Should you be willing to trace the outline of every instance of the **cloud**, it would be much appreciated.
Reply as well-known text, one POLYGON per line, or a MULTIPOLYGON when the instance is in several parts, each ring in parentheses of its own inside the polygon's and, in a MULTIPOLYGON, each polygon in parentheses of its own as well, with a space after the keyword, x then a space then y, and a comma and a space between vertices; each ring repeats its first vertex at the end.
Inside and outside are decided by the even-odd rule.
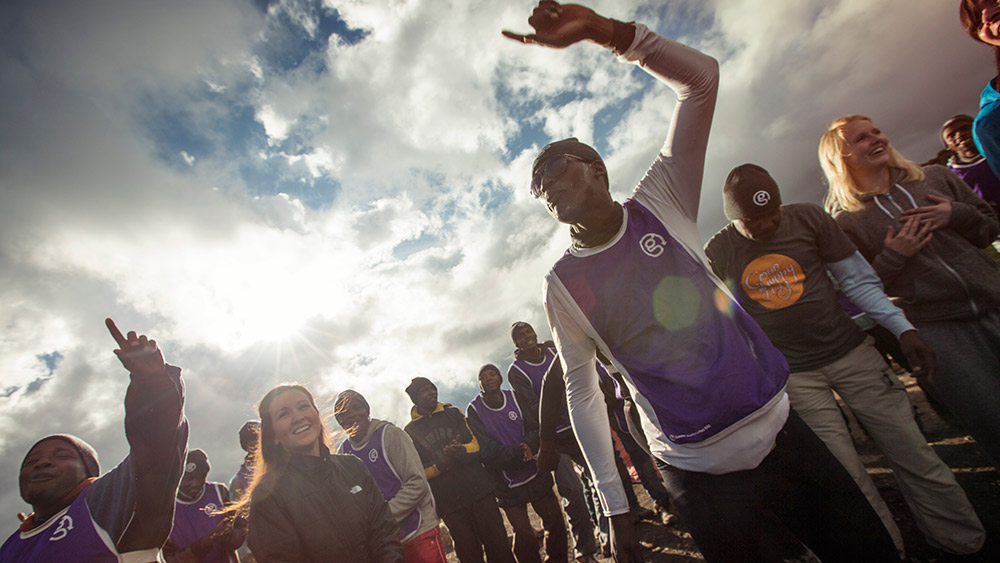
MULTIPOLYGON (((463 407, 476 391, 475 373, 484 362, 505 366, 511 361, 510 323, 526 319, 545 333, 540 301, 541 278, 569 243, 567 234, 526 191, 530 165, 541 143, 570 134, 594 143, 606 157, 615 198, 625 199, 663 143, 673 108, 673 92, 591 44, 554 51, 502 39, 500 29, 527 30, 528 3, 284 0, 255 5, 243 2, 101 3, 48 2, 6 3, 0 10, 0 317, 0 473, 9 480, 0 501, 7 514, 23 508, 12 481, 22 454, 39 436, 60 430, 80 434, 97 447, 107 468, 126 455, 121 402, 128 381, 102 325, 105 315, 157 339, 170 361, 185 367, 192 446, 204 448, 213 460, 212 478, 227 481, 242 459, 235 433, 266 389, 280 381, 302 381, 324 399, 349 386, 367 395, 375 415, 402 424, 409 418, 405 384, 419 374, 439 382, 443 399, 463 407)), ((770 168, 790 201, 818 201, 823 191, 814 149, 827 122, 841 113, 867 112, 905 154, 920 161, 936 153, 938 125, 955 113, 975 111, 977 93, 994 72, 989 53, 961 32, 952 5, 932 0, 882 4, 853 0, 618 2, 595 3, 596 10, 672 33, 721 59, 722 83, 706 171, 700 230, 707 236, 723 225, 719 188, 731 167, 750 160, 770 168)))

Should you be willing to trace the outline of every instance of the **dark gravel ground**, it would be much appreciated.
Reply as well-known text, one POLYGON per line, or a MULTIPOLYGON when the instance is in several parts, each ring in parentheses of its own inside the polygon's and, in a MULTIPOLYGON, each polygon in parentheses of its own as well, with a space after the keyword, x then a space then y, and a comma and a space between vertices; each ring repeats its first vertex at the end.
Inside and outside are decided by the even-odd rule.
MULTIPOLYGON (((1000 475, 973 440, 948 418, 935 411, 913 379, 904 372, 901 377, 916 408, 918 423, 928 440, 945 463, 951 467, 975 508, 987 531, 987 540, 976 561, 994 562, 1000 560, 1000 475)), ((869 473, 894 514, 905 541, 908 561, 915 563, 929 563, 937 561, 951 561, 926 544, 921 533, 916 527, 886 460, 859 426, 853 422, 852 429, 859 452, 868 467, 869 473)), ((647 562, 679 563, 704 560, 696 547, 677 519, 673 518, 668 523, 643 521, 637 525, 647 562)), ((652 508, 652 503, 641 486, 636 485, 635 490, 644 506, 652 508)), ((449 562, 457 562, 453 552, 449 552, 449 562)), ((541 523, 532 514, 537 529, 541 523)), ((611 558, 597 558, 601 561, 611 562, 611 558)), ((451 544, 445 530, 446 544, 451 544)))

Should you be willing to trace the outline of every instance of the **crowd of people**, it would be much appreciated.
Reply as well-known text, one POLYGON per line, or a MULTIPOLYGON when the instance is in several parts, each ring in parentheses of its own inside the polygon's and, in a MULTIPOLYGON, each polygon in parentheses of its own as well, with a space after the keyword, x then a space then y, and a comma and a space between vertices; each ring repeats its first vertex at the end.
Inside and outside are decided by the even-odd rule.
MULTIPOLYGON (((106 323, 131 380, 124 400, 129 456, 102 475, 96 451, 80 438, 66 433, 44 437, 30 448, 20 467, 20 494, 33 510, 0 549, 0 561, 321 561, 445 563, 444 522, 461 563, 591 562, 601 549, 619 562, 642 561, 635 521, 670 515, 686 527, 706 561, 782 561, 811 555, 823 561, 899 561, 906 549, 894 516, 873 484, 853 444, 834 393, 841 397, 886 456, 915 522, 930 546, 949 556, 976 556, 987 534, 961 486, 918 429, 906 391, 886 357, 909 369, 929 396, 952 414, 996 465, 1000 458, 1000 271, 986 252, 1000 235, 996 211, 1000 196, 1000 97, 996 78, 984 89, 979 116, 953 116, 940 129, 947 165, 920 166, 899 153, 873 119, 858 114, 836 118, 821 137, 817 156, 830 188, 824 206, 786 202, 769 171, 751 162, 733 168, 721 190, 728 224, 704 245, 696 229, 705 159, 718 85, 717 61, 637 24, 608 19, 582 6, 542 0, 528 20, 534 34, 503 33, 517 42, 560 48, 588 40, 641 67, 678 96, 666 141, 633 193, 623 204, 612 199, 608 169, 596 150, 572 137, 543 146, 532 166, 531 192, 570 233, 572 244, 544 279, 543 303, 553 340, 540 342, 534 327, 520 320, 510 327, 515 357, 505 377, 497 365, 483 364, 476 377, 481 392, 463 409, 440 401, 434 381, 416 376, 403 391, 414 405, 404 429, 375 417, 365 396, 351 389, 337 395, 333 415, 347 438, 335 445, 310 389, 298 384, 278 384, 259 400, 257 415, 238 431, 246 458, 229 485, 207 481, 209 458, 203 450, 189 449, 181 369, 166 363, 155 341, 106 323), (876 339, 847 312, 863 313, 889 335, 876 339), (638 504, 629 466, 654 502, 655 512, 638 504), (796 548, 771 540, 789 533, 800 541, 796 548), (529 520, 529 504, 543 524, 539 534, 529 520)), ((972 37, 994 47, 1000 69, 1000 1, 961 0, 961 20, 972 37)))

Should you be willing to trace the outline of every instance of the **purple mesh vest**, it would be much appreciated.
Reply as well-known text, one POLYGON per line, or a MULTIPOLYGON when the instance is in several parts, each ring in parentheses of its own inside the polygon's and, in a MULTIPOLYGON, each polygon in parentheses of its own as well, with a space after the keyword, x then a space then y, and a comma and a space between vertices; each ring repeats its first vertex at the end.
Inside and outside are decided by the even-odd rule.
MULTIPOLYGON (((170 539, 178 548, 182 549, 209 533, 224 517, 216 513, 223 508, 223 500, 217 483, 207 482, 203 494, 197 501, 187 503, 178 499, 175 504, 175 514, 170 539)), ((236 561, 233 553, 224 551, 220 544, 215 544, 202 560, 205 563, 231 563, 236 561)))
MULTIPOLYGON (((364 462, 386 500, 393 498, 402 489, 402 482, 391 463, 385 454, 383 443, 383 435, 387 425, 383 425, 374 433, 366 444, 359 448, 355 448, 348 439, 342 443, 340 449, 341 453, 353 455, 364 462)), ((419 511, 416 509, 399 521, 401 542, 405 542, 412 538, 421 525, 421 517, 419 511)))
POLYGON ((49 525, 26 532, 16 532, 0 547, 0 563, 25 562, 57 562, 61 561, 116 562, 120 560, 114 543, 106 531, 100 528, 92 519, 85 501, 89 486, 73 502, 61 516, 52 517, 49 525))
MULTIPOLYGON (((481 395, 477 395, 470 403, 470 407, 476 410, 489 436, 499 443, 506 446, 517 446, 522 442, 524 435, 522 411, 516 401, 513 392, 509 390, 503 390, 504 403, 499 409, 493 409, 486 404, 481 395)), ((536 462, 532 460, 521 464, 514 468, 501 470, 505 484, 512 488, 525 484, 534 478, 538 470, 536 462)))
POLYGON ((627 228, 620 240, 599 253, 579 258, 567 252, 552 269, 640 395, 649 403, 663 433, 676 444, 704 442, 762 407, 784 387, 788 373, 787 362, 749 315, 712 281, 704 266, 692 257, 654 214, 632 199, 626 201, 627 228))
MULTIPOLYGON (((544 348, 545 353, 544 358, 539 364, 533 364, 524 360, 519 359, 515 359, 512 365, 525 375, 529 380, 537 398, 541 400, 541 392, 543 380, 545 374, 556 357, 556 354, 549 348, 544 348)), ((562 432, 571 428, 571 424, 569 420, 568 413, 561 415, 557 423, 556 432, 562 432)))

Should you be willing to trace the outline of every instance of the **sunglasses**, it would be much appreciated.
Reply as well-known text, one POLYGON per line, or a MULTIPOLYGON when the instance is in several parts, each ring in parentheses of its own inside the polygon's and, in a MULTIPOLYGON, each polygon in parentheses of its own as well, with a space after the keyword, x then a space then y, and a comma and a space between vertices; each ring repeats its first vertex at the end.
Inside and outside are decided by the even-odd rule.
POLYGON ((533 176, 531 186, 531 193, 534 198, 540 198, 542 190, 542 175, 554 178, 562 174, 565 170, 567 165, 568 159, 572 159, 587 163, 587 160, 571 154, 557 154, 546 159, 533 176))

